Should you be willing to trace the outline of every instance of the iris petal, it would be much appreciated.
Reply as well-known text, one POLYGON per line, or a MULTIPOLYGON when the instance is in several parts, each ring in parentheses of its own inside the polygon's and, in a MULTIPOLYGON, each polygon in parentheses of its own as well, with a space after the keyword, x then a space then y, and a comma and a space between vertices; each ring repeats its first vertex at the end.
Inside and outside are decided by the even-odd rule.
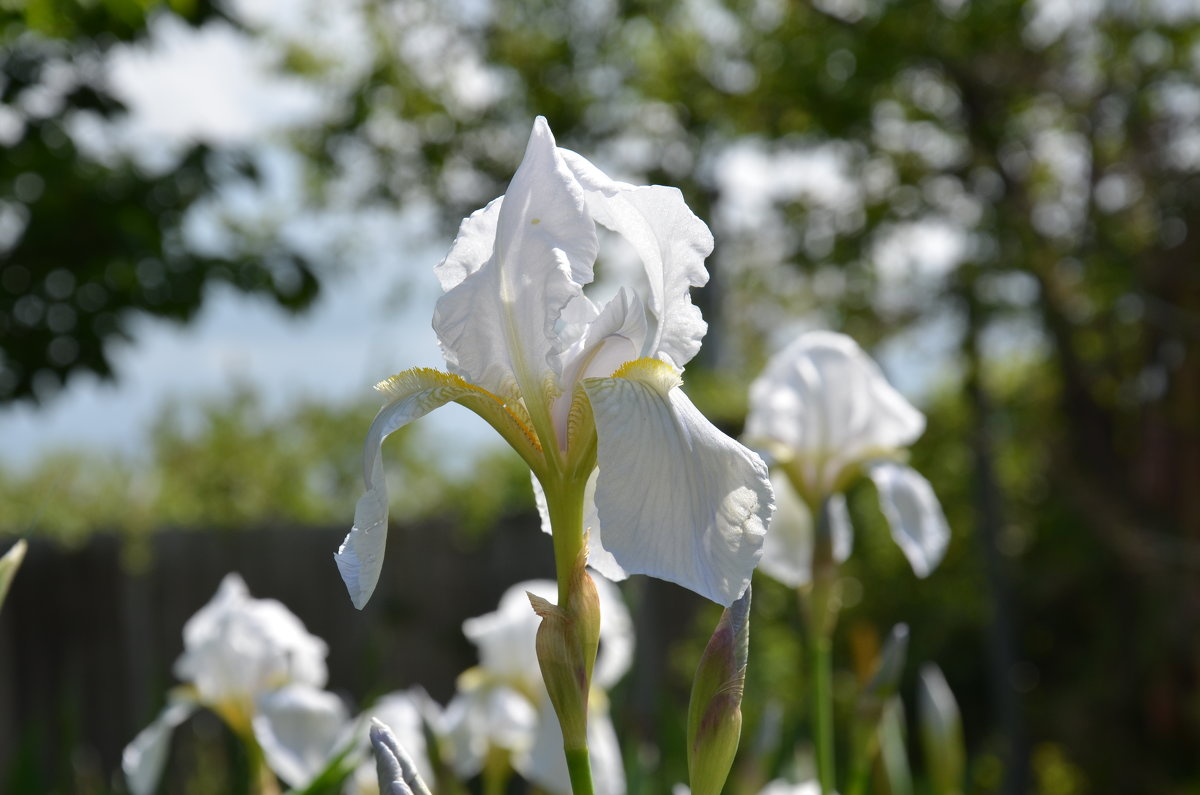
POLYGON ((587 211, 580 186, 565 165, 544 118, 537 119, 523 160, 499 205, 494 203, 463 223, 458 240, 438 272, 443 285, 453 284, 437 303, 433 324, 451 371, 508 400, 522 395, 534 416, 557 384, 557 357, 567 345, 557 327, 564 308, 582 294, 582 285, 590 282, 598 247, 595 225, 587 211), (494 229, 493 244, 487 260, 475 266, 487 246, 488 233, 494 229))
POLYGON ((563 159, 575 175, 586 195, 588 208, 596 222, 618 233, 629 242, 641 260, 650 284, 650 309, 657 320, 657 329, 641 352, 643 356, 663 359, 678 367, 685 365, 698 351, 707 328, 699 309, 691 303, 690 288, 704 286, 709 277, 703 261, 713 250, 714 241, 709 228, 688 208, 679 189, 661 186, 635 186, 613 180, 575 152, 562 151, 563 159))
POLYGON ((535 470, 540 466, 540 448, 536 439, 526 425, 493 394, 465 382, 459 377, 427 369, 413 369, 378 384, 376 388, 393 399, 380 410, 370 427, 364 449, 364 480, 368 489, 356 504, 354 525, 335 555, 335 560, 355 607, 361 609, 374 591, 380 574, 386 542, 388 507, 387 487, 382 465, 381 445, 388 435, 448 402, 456 402, 484 417, 535 470))
POLYGON ((596 503, 603 544, 626 572, 647 574, 675 582, 727 607, 745 591, 761 552, 765 528, 774 507, 766 467, 758 456, 715 428, 680 391, 678 372, 662 361, 643 359, 625 366, 612 378, 589 379, 583 382, 594 412, 598 438, 596 503))
POLYGON ((194 712, 197 706, 193 700, 173 700, 151 724, 142 730, 124 750, 122 756, 122 769, 125 774, 130 792, 134 795, 148 795, 156 791, 166 764, 172 732, 194 712))
POLYGON ((344 704, 335 694, 304 685, 292 684, 262 696, 257 703, 258 710, 253 719, 254 734, 272 771, 291 787, 302 788, 311 782, 329 762, 339 743, 347 738, 349 717, 344 704))
POLYGON ((949 541, 950 534, 947 520, 928 480, 910 467, 890 461, 872 463, 866 470, 878 489, 881 508, 891 527, 892 536, 910 562, 915 574, 924 578, 940 563, 949 541))

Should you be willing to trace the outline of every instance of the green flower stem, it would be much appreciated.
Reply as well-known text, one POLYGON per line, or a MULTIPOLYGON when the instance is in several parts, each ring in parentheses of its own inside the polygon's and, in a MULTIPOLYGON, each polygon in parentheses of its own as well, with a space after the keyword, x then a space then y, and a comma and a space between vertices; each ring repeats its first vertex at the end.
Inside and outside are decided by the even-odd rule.
POLYGON ((591 777, 589 752, 586 747, 581 749, 571 749, 566 751, 566 757, 573 795, 594 795, 594 791, 591 777))
POLYGON ((552 532, 558 588, 558 605, 566 606, 573 571, 584 541, 583 514, 586 479, 562 480, 556 484, 543 484, 552 532))
POLYGON ((281 791, 278 780, 268 765, 261 747, 247 723, 243 728, 234 730, 242 741, 246 750, 251 793, 255 795, 280 795, 281 791))
POLYGON ((834 791, 834 762, 831 672, 831 639, 827 637, 816 637, 810 645, 810 657, 812 692, 812 725, 816 756, 817 778, 823 795, 831 795, 834 791))
MULTIPOLYGON (((543 484, 553 537, 558 587, 558 607, 566 610, 570 604, 572 583, 585 539, 583 523, 584 500, 587 477, 564 477, 556 483, 543 484)), ((571 782, 573 795, 595 795, 590 770, 590 755, 585 735, 569 744, 564 740, 564 750, 571 782)), ((590 674, 594 659, 585 662, 590 674)), ((568 735, 564 728, 564 738, 568 735)))
POLYGON ((511 762, 507 751, 497 748, 491 748, 487 755, 482 773, 484 795, 504 795, 507 791, 507 787, 511 772, 511 762))
POLYGON ((840 604, 837 579, 837 564, 833 554, 831 532, 825 503, 812 512, 818 517, 812 561, 812 583, 807 600, 811 694, 810 711, 818 781, 822 795, 832 795, 835 790, 835 767, 832 686, 832 636, 840 604))

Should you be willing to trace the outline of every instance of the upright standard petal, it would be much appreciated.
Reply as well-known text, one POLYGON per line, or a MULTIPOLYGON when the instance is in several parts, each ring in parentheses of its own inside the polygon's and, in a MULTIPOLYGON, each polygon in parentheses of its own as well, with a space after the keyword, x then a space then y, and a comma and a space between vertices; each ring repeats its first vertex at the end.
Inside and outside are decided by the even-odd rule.
POLYGON ((251 711, 255 700, 262 692, 293 682, 322 688, 327 678, 325 659, 329 650, 324 641, 308 632, 301 621, 276 599, 252 599, 243 580, 234 572, 224 578, 213 598, 187 621, 184 628, 184 652, 175 663, 174 671, 180 679, 193 685, 200 703, 216 708, 229 707, 244 713, 251 711))
POLYGON ((650 309, 656 321, 654 333, 640 352, 641 356, 659 358, 681 368, 698 352, 707 327, 698 308, 691 303, 690 288, 704 286, 709 277, 703 261, 713 251, 714 241, 708 227, 689 209, 679 189, 661 186, 635 186, 611 179, 583 157, 568 150, 562 150, 562 156, 584 189, 588 207, 597 223, 620 234, 633 248, 643 263, 650 286, 650 309))
POLYGON ((626 572, 650 575, 675 582, 728 607, 745 591, 760 555, 765 529, 774 507, 767 469, 758 456, 714 427, 681 392, 678 372, 659 360, 642 359, 625 366, 612 378, 589 379, 583 383, 593 409, 598 437, 596 502, 604 546, 626 572))
POLYGON ((781 463, 795 462, 804 475, 805 487, 815 499, 845 487, 844 478, 854 466, 910 445, 924 430, 924 416, 907 402, 886 380, 874 361, 848 336, 820 331, 805 333, 773 358, 752 385, 745 437, 751 444, 764 446, 781 463))
POLYGON ((382 466, 381 445, 388 435, 448 402, 457 402, 484 418, 535 468, 539 466, 540 448, 530 429, 496 396, 457 377, 427 369, 413 369, 382 382, 376 388, 393 399, 382 408, 370 427, 364 449, 364 480, 368 489, 356 504, 354 525, 335 555, 335 561, 356 608, 362 609, 375 589, 381 570, 386 542, 388 507, 387 487, 382 466))
POLYGON ((456 245, 439 275, 447 285, 465 274, 437 303, 433 324, 451 370, 507 400, 523 396, 539 426, 538 403, 547 402, 557 382, 557 357, 565 346, 556 328, 564 308, 590 281, 598 247, 594 223, 588 213, 581 188, 560 155, 546 121, 539 117, 534 125, 525 156, 496 211, 483 210, 482 217, 463 223, 464 243, 456 245), (494 215, 494 244, 489 259, 472 272, 468 272, 482 250, 494 215))
POLYGON ((891 461, 881 461, 868 466, 868 473, 878 489, 881 508, 891 527, 892 536, 910 562, 917 577, 926 577, 939 564, 945 552, 950 536, 947 520, 928 480, 911 468, 891 461))

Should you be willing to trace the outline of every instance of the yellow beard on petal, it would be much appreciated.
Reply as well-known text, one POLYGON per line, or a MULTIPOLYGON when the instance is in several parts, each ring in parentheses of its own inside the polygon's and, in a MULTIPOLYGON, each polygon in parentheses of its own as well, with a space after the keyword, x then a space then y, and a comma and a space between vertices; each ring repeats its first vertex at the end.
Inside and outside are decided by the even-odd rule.
POLYGON ((613 373, 612 378, 622 378, 639 381, 651 386, 664 395, 672 389, 682 385, 682 376, 680 371, 671 365, 658 359, 642 357, 625 363, 613 373))

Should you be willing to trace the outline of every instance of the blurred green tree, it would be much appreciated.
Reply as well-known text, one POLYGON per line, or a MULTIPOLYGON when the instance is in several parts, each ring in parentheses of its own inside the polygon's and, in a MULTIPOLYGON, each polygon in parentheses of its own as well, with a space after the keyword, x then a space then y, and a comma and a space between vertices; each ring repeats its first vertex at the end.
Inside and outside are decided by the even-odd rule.
MULTIPOLYGON (((193 145, 170 170, 149 171, 124 158, 108 161, 83 153, 73 127, 82 119, 111 119, 124 112, 106 79, 103 59, 115 45, 145 36, 148 13, 167 11, 168 3, 131 0, 83 3, 70 0, 33 0, 0 8, 0 352, 0 402, 48 397, 75 371, 111 376, 109 343, 128 338, 137 313, 186 320, 199 309, 210 282, 226 282, 242 290, 265 294, 287 308, 298 309, 310 303, 317 291, 315 268, 302 254, 275 243, 217 255, 199 253, 184 244, 181 229, 186 211, 211 191, 218 177, 208 146, 193 145)), ((169 7, 199 22, 218 13, 213 3, 180 0, 169 7)), ((254 179, 253 171, 244 167, 243 176, 254 179)))

